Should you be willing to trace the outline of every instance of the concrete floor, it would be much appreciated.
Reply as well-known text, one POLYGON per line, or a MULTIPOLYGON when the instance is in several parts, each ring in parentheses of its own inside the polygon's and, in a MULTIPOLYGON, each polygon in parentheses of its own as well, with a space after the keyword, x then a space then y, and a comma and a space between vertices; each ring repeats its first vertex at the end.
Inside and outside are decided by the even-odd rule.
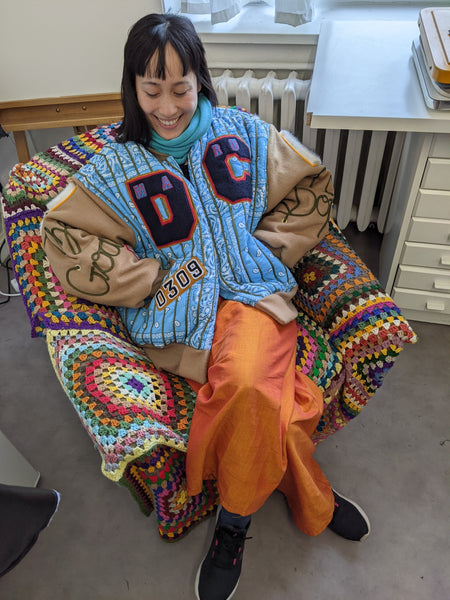
MULTIPOLYGON (((335 488, 358 501, 371 518, 372 535, 363 543, 348 542, 327 531, 313 539, 296 530, 281 495, 276 492, 253 518, 246 549, 243 573, 235 600, 445 600, 450 598, 449 547, 449 373, 450 327, 414 322, 420 343, 406 348, 375 398, 355 421, 317 448, 316 457, 335 488)), ((192 600, 195 572, 208 546, 214 524, 212 518, 194 529, 185 539, 171 545, 159 540, 154 516, 144 517, 127 491, 106 479, 100 472, 100 459, 54 375, 43 339, 30 339, 28 321, 20 298, 15 298, 0 307, 0 430, 41 473, 40 487, 54 487, 62 493, 60 508, 49 527, 41 535, 35 547, 16 568, 0 580, 0 599, 8 600, 192 600)), ((5 290, 4 279, 0 277, 0 289, 5 290)))

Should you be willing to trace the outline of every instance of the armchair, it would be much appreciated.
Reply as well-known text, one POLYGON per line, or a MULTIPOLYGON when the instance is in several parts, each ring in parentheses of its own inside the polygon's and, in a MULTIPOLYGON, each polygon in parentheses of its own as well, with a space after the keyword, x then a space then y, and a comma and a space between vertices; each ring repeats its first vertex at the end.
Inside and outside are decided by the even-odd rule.
MULTIPOLYGON (((41 245, 40 224, 47 202, 64 188, 69 177, 114 137, 114 125, 80 134, 36 155, 28 162, 18 164, 12 171, 2 199, 3 215, 13 266, 31 326, 31 336, 44 336, 55 372, 65 392, 101 456, 101 470, 107 478, 128 488, 146 516, 155 509, 160 537, 169 541, 177 540, 192 527, 214 511, 218 500, 214 481, 206 481, 202 493, 190 498, 186 492, 184 465, 190 424, 195 404, 195 393, 184 379, 166 372, 158 372, 141 349, 132 343, 115 309, 86 301, 66 294, 51 269, 41 245)), ((312 378, 324 393, 324 412, 313 438, 317 444, 346 425, 359 413, 382 383, 404 345, 416 341, 415 334, 394 303, 383 291, 371 272, 352 250, 336 225, 332 223, 327 237, 296 265, 293 272, 299 284, 299 291, 295 299, 298 310, 297 368, 312 378)))

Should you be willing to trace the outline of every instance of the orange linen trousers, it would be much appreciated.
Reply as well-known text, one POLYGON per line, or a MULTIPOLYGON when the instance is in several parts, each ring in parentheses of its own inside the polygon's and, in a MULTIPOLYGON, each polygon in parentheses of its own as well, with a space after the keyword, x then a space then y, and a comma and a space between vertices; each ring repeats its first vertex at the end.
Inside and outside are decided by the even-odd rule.
POLYGON ((314 446, 311 437, 323 410, 323 400, 321 392, 310 379, 295 369, 297 330, 295 321, 283 326, 268 315, 255 308, 233 301, 224 300, 219 304, 208 372, 208 382, 203 385, 196 382, 190 382, 198 394, 190 431, 186 463, 188 494, 195 495, 201 492, 203 479, 216 479, 221 504, 229 511, 245 516, 255 512, 276 488, 282 491, 286 497, 297 526, 306 534, 317 535, 327 527, 333 516, 334 499, 330 484, 313 458, 314 446))

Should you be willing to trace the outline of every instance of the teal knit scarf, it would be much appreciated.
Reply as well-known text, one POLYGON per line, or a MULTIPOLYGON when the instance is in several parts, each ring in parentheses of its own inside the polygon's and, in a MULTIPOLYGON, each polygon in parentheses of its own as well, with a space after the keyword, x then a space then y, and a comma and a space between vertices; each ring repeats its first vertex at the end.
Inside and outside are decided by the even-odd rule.
POLYGON ((160 153, 172 156, 180 165, 185 163, 190 149, 195 142, 202 137, 209 127, 212 119, 212 108, 210 102, 203 94, 199 94, 197 108, 187 128, 177 137, 173 139, 167 140, 163 138, 154 131, 152 131, 152 137, 150 143, 150 148, 160 153))

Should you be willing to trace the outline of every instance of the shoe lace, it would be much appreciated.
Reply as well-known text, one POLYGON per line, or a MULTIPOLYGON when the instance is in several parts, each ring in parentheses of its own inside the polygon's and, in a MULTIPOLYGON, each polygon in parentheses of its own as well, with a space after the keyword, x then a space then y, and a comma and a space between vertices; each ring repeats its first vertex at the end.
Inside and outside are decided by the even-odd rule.
POLYGON ((234 566, 242 553, 245 541, 253 538, 246 536, 246 530, 235 530, 226 526, 222 526, 217 529, 214 542, 214 545, 211 557, 217 563, 224 567, 227 566, 234 566))

